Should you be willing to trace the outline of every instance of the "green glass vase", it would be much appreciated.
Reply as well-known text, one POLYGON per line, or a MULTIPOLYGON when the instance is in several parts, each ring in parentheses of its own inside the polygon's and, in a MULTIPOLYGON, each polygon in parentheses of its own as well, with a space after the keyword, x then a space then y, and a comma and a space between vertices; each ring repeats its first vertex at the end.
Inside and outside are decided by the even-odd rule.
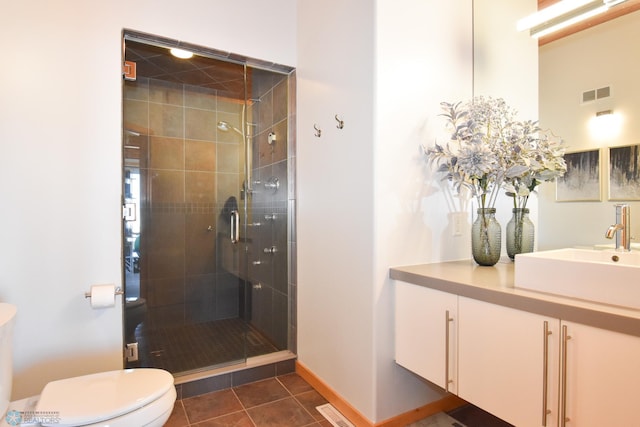
POLYGON ((513 215, 506 227, 506 245, 508 257, 513 260, 516 254, 523 253, 528 253, 533 251, 535 229, 533 224, 529 217, 529 208, 512 208, 513 215))
POLYGON ((500 258, 501 250, 501 227, 495 217, 496 208, 477 208, 477 216, 472 226, 472 254, 475 262, 482 266, 492 266, 496 264, 500 258))

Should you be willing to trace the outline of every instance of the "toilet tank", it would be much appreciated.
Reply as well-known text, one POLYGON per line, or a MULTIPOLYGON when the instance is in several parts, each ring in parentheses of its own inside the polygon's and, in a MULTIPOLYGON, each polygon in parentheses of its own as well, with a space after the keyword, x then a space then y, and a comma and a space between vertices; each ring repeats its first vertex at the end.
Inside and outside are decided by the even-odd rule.
POLYGON ((13 371, 12 358, 13 348, 12 344, 13 326, 15 317, 17 310, 15 306, 5 303, 0 303, 0 418, 3 419, 8 407, 10 401, 12 388, 12 375, 13 371))

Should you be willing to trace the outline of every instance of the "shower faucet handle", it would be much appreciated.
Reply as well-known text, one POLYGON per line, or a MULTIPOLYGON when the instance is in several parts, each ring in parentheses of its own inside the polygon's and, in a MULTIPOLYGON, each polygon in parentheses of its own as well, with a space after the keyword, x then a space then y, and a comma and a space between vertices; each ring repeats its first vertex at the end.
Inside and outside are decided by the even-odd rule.
POLYGON ((270 177, 264 184, 265 189, 270 189, 274 191, 275 192, 278 190, 280 185, 279 180, 277 177, 270 177))

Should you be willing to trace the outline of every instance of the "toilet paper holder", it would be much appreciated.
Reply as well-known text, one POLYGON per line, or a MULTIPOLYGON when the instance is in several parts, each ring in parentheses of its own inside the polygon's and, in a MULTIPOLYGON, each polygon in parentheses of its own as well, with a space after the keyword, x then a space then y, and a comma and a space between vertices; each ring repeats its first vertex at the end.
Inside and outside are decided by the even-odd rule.
MULTIPOLYGON (((115 290, 115 295, 123 295, 124 293, 124 292, 121 287, 116 287, 115 290)), ((85 292, 84 296, 86 297, 84 298, 91 298, 91 292, 85 292)))

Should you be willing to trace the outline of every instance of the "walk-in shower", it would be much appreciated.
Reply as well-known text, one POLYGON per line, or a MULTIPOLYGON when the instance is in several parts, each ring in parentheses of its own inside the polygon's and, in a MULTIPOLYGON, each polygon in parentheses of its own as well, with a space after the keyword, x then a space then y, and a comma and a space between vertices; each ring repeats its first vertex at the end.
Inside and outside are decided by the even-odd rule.
POLYGON ((261 63, 225 53, 132 32, 124 32, 124 62, 135 70, 135 76, 126 75, 123 86, 123 194, 124 203, 123 248, 125 295, 125 337, 127 366, 161 367, 177 375, 241 363, 255 356, 284 351, 295 353, 295 279, 292 273, 295 253, 293 209, 295 200, 292 160, 294 156, 291 106, 294 83, 290 68, 261 63), (168 48, 178 46, 196 53, 192 58, 180 59, 170 55, 168 48))

